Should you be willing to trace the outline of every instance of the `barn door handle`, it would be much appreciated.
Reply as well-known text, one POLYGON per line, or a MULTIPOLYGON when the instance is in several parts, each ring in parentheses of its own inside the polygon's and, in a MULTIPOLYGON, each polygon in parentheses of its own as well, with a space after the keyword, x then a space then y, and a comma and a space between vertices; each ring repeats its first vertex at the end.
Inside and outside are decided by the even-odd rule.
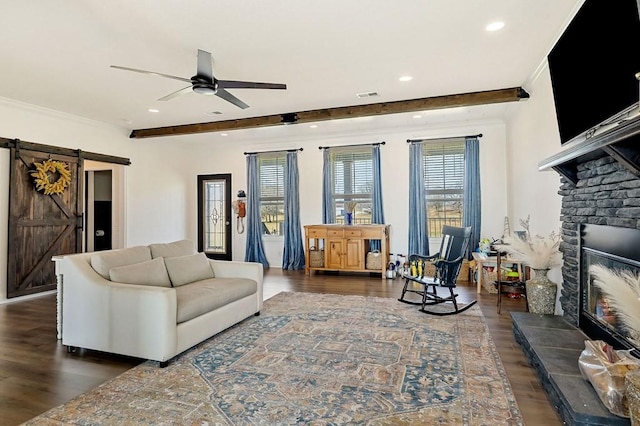
POLYGON ((83 213, 76 217, 76 227, 77 229, 82 230, 84 229, 84 222, 83 217, 84 219, 84 213, 83 213))

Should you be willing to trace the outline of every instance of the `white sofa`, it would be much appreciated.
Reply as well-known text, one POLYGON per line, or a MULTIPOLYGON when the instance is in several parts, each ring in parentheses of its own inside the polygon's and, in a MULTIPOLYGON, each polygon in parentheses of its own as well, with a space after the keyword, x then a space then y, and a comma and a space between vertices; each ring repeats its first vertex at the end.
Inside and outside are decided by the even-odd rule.
POLYGON ((260 263, 210 260, 202 253, 197 253, 190 240, 121 249, 61 256, 59 297, 62 302, 61 325, 62 342, 72 353, 78 347, 157 361, 164 367, 171 358, 252 315, 259 315, 262 305, 263 267, 260 263))

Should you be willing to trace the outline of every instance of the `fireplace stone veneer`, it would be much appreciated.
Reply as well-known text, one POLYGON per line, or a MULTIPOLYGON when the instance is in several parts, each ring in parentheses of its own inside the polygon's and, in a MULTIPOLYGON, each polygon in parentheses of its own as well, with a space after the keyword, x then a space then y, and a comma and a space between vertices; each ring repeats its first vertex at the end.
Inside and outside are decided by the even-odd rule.
POLYGON ((623 228, 640 229, 640 178, 607 155, 577 164, 577 180, 575 184, 563 177, 559 193, 562 197, 561 219, 562 223, 562 241, 560 247, 564 260, 562 268, 563 283, 560 299, 566 321, 579 328, 580 290, 580 224, 608 225, 623 228))

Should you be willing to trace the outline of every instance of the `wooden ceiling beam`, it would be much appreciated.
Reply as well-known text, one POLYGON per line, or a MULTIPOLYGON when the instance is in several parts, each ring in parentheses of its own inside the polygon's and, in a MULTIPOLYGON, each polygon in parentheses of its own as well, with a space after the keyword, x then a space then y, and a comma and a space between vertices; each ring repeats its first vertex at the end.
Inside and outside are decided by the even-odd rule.
POLYGON ((302 123, 401 113, 459 107, 484 105, 496 103, 511 102, 529 98, 529 94, 520 87, 460 94, 360 105, 320 109, 299 112, 229 120, 133 130, 129 138, 145 138, 214 132, 264 127, 287 124, 302 123))

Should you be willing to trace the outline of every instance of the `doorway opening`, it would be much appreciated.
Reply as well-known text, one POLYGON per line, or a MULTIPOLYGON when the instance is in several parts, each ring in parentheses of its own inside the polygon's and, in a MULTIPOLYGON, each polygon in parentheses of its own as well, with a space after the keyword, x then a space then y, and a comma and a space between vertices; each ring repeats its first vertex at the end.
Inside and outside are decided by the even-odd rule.
POLYGON ((83 244, 83 252, 89 252, 107 250, 125 247, 124 226, 124 174, 124 166, 120 165, 86 160, 84 165, 85 173, 85 210, 83 244))

